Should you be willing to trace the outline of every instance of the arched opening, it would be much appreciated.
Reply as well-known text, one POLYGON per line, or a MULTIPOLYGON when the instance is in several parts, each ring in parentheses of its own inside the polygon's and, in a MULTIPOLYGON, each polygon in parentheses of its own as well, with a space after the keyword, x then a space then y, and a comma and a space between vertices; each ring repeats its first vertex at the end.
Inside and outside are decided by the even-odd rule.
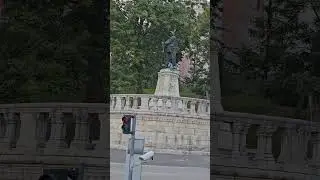
POLYGON ((97 113, 90 113, 89 116, 89 140, 90 144, 92 144, 91 148, 94 149, 94 148, 96 144, 95 142, 99 140, 100 138, 100 130, 101 122, 100 124, 99 114, 97 113))
POLYGON ((187 109, 190 109, 191 107, 191 101, 188 101, 187 104, 187 109))
POLYGON ((250 126, 248 130, 248 132, 246 138, 246 148, 249 149, 257 149, 257 143, 258 139, 257 134, 257 130, 259 126, 259 125, 254 124, 250 126))
POLYGON ((209 112, 210 108, 209 110, 210 107, 210 104, 208 103, 207 102, 205 109, 206 112, 209 112))
POLYGON ((133 97, 130 97, 129 100, 129 108, 132 108, 134 103, 134 101, 133 97))
POLYGON ((313 158, 313 150, 314 146, 312 140, 313 142, 313 139, 316 135, 316 133, 311 133, 311 136, 307 143, 307 147, 306 156, 308 160, 309 158, 309 160, 313 158))
POLYGON ((46 123, 47 128, 46 126, 45 142, 48 142, 49 138, 50 140, 51 134, 52 122, 50 121, 52 121, 50 117, 49 113, 47 113, 47 125, 46 123))
POLYGON ((63 119, 66 127, 65 141, 67 145, 67 147, 70 147, 72 141, 73 141, 75 134, 76 123, 76 119, 74 117, 72 113, 64 113, 63 119))
POLYGON ((140 107, 141 105, 141 97, 138 97, 137 100, 137 106, 140 107))
POLYGON ((200 103, 199 102, 196 102, 195 107, 195 111, 197 114, 199 109, 200 103))
POLYGON ((4 119, 4 115, 2 112, 0 115, 0 138, 3 138, 5 136, 7 124, 5 118, 4 119))
POLYGON ((15 148, 19 138, 20 138, 21 121, 20 117, 20 113, 14 113, 13 117, 15 122, 15 127, 14 138, 11 145, 14 149, 15 148))

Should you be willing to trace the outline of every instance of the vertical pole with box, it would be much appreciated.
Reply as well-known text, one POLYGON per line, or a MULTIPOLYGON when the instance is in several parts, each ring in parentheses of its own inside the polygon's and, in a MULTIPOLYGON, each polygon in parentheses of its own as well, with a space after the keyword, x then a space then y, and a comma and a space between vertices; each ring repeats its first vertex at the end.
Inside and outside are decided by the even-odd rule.
POLYGON ((130 155, 129 162, 129 167, 128 180, 132 180, 133 175, 134 161, 134 147, 135 137, 136 121, 136 117, 135 115, 131 117, 130 125, 131 133, 130 147, 129 151, 130 155))

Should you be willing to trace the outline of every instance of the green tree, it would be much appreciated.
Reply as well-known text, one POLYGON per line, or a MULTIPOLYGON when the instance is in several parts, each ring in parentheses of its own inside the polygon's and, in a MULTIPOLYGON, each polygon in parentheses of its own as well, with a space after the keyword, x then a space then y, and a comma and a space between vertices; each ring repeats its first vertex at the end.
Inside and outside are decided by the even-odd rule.
POLYGON ((301 12, 306 8, 306 4, 302 1, 282 1, 268 0, 265 7, 266 16, 261 19, 256 19, 257 30, 251 30, 256 34, 256 38, 259 42, 257 46, 258 48, 251 52, 247 47, 242 53, 242 61, 240 61, 246 65, 241 65, 244 74, 252 73, 252 69, 255 69, 254 74, 258 75, 255 79, 262 79, 261 84, 262 96, 273 99, 276 103, 289 106, 297 106, 297 110, 300 111, 305 107, 305 97, 308 93, 301 89, 309 89, 307 86, 301 87, 309 83, 301 82, 298 77, 305 77, 305 74, 309 74, 308 72, 307 59, 305 54, 309 52, 310 39, 312 34, 312 30, 309 24, 300 20, 301 12), (254 52, 258 52, 252 60, 244 55, 247 53, 252 54, 254 52), (248 65, 254 68, 247 68, 248 65))
POLYGON ((113 93, 125 92, 138 93, 142 93, 143 88, 154 88, 156 84, 157 72, 164 66, 164 57, 162 43, 171 36, 170 32, 175 31, 175 35, 182 41, 180 46, 182 50, 189 46, 190 29, 194 24, 194 20, 193 16, 195 11, 192 7, 192 1, 172 1, 150 0, 128 1, 113 0, 111 6, 111 50, 112 54, 111 67, 111 87, 113 93))
MULTIPOLYGON (((64 1, 43 1, 39 2, 29 1, 15 1, 15 3, 8 4, 4 14, 7 20, 1 22, 0 55, 1 62, 0 67, 3 73, 0 76, 2 82, 1 89, 2 93, 0 98, 2 102, 8 103, 19 102, 65 101, 73 102, 78 101, 84 101, 90 99, 88 91, 88 86, 95 86, 96 89, 103 89, 103 85, 98 88, 99 84, 90 84, 90 79, 98 79, 96 78, 87 78, 94 76, 88 67, 93 67, 89 64, 96 64, 106 59, 105 49, 101 48, 107 39, 102 37, 105 28, 103 27, 102 14, 106 11, 101 9, 106 7, 98 3, 98 1, 85 0, 73 5, 67 9, 64 1), (92 19, 98 19, 89 24, 92 19), (98 6, 101 11, 96 11, 98 6)), ((100 63, 94 67, 104 67, 100 63)), ((98 94, 101 102, 101 90, 98 94)), ((99 68, 95 72, 102 73, 99 68)))
POLYGON ((209 86, 208 82, 209 64, 209 41, 210 19, 210 8, 208 3, 202 5, 202 12, 195 16, 194 25, 191 29, 191 34, 189 40, 190 46, 186 49, 187 57, 192 61, 192 67, 190 71, 191 76, 186 81, 186 86, 193 92, 204 97, 207 95, 209 86))

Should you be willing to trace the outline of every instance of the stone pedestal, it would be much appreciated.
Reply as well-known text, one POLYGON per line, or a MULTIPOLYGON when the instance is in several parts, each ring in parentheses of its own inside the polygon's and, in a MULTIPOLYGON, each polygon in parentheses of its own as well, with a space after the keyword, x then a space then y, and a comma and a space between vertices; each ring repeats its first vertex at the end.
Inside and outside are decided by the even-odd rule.
POLYGON ((156 96, 165 96, 176 97, 180 97, 179 88, 179 71, 172 69, 166 68, 168 69, 161 69, 159 73, 158 71, 158 79, 156 88, 155 93, 156 96))

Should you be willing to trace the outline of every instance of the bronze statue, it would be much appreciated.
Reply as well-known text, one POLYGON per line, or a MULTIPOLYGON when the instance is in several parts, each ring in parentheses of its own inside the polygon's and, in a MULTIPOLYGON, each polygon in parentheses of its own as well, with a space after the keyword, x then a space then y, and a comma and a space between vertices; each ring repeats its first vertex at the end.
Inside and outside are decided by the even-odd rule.
POLYGON ((176 69, 178 61, 180 61, 181 57, 181 53, 179 48, 178 45, 178 40, 175 36, 173 32, 172 34, 173 34, 168 40, 163 43, 164 47, 165 58, 167 62, 167 63, 166 67, 172 69, 176 69))

